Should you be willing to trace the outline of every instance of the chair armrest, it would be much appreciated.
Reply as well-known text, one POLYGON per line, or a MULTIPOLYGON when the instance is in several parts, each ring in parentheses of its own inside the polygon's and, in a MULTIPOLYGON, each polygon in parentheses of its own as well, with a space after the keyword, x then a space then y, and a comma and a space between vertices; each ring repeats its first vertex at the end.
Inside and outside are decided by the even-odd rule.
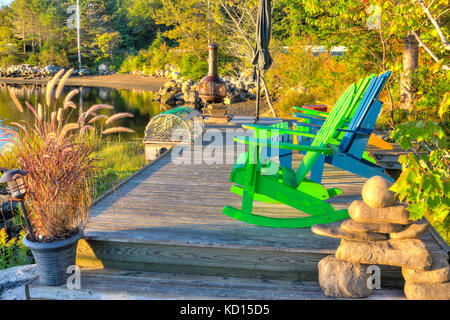
POLYGON ((259 131, 266 131, 267 133, 267 138, 268 138, 284 134, 290 134, 294 135, 307 137, 311 138, 315 138, 316 136, 317 135, 313 134, 302 132, 296 130, 288 129, 276 128, 268 126, 249 124, 248 124, 241 126, 245 129, 254 130, 256 134, 259 131))
POLYGON ((371 134, 372 133, 365 132, 354 130, 345 129, 339 128, 341 129, 337 129, 337 131, 351 133, 355 134, 360 135, 370 136, 371 134))
POLYGON ((282 142, 277 142, 270 139, 261 139, 249 137, 245 136, 246 137, 235 137, 236 142, 244 144, 261 146, 270 148, 273 147, 280 149, 295 150, 300 151, 313 152, 317 152, 326 155, 330 155, 334 153, 335 149, 328 147, 320 147, 308 146, 293 144, 282 142))
POLYGON ((302 107, 293 107, 295 110, 302 111, 308 114, 322 116, 322 117, 326 117, 330 114, 329 113, 321 111, 310 109, 302 107))
POLYGON ((317 120, 323 122, 325 122, 326 118, 314 115, 310 115, 301 113, 294 112, 296 113, 293 113, 293 116, 297 118, 308 119, 313 120, 317 120))
POLYGON ((319 129, 323 126, 314 124, 299 122, 294 122, 294 125, 298 127, 306 127, 315 129, 319 129))

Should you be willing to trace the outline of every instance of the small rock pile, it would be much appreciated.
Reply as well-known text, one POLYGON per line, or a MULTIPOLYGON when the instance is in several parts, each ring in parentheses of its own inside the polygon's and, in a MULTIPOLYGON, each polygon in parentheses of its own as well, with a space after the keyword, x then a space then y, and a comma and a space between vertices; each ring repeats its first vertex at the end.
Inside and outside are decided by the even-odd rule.
POLYGON ((450 267, 447 253, 431 253, 420 238, 431 226, 425 219, 415 222, 409 221, 409 213, 404 206, 395 203, 394 193, 389 190, 391 183, 382 177, 377 176, 368 180, 362 190, 363 201, 354 201, 348 209, 351 218, 341 223, 339 227, 328 225, 314 225, 311 230, 316 234, 324 236, 342 239, 335 256, 329 256, 319 262, 319 280, 321 288, 327 296, 338 298, 362 298, 372 295, 372 289, 368 282, 372 272, 368 272, 369 265, 384 265, 401 267, 405 282, 404 293, 408 299, 417 300, 450 300, 450 267))
POLYGON ((186 104, 191 105, 198 107, 201 105, 201 101, 198 95, 198 84, 192 80, 184 81, 180 80, 170 80, 164 84, 156 95, 155 100, 163 104, 171 106, 184 105, 186 104))
POLYGON ((110 75, 114 73, 112 72, 111 72, 108 64, 104 63, 103 63, 98 66, 98 75, 102 76, 105 75, 110 75))
MULTIPOLYGON (((185 105, 185 104, 194 106, 198 108, 203 105, 198 95, 198 83, 192 80, 186 80, 183 78, 172 78, 161 87, 155 98, 155 100, 167 105, 172 106, 185 105)), ((227 91, 224 103, 228 105, 244 101, 248 99, 252 100, 256 99, 256 87, 251 78, 245 77, 234 78, 228 77, 223 77, 223 78, 227 91)))
POLYGON ((181 71, 180 69, 175 66, 170 64, 166 64, 163 68, 164 69, 156 70, 149 70, 145 68, 143 70, 139 70, 130 72, 131 74, 149 77, 164 78, 174 80, 178 80, 182 78, 181 71))
MULTIPOLYGON (((230 77, 225 77, 222 78, 225 84, 227 91, 227 95, 225 99, 225 104, 231 104, 239 102, 246 101, 247 99, 256 100, 257 90, 256 84, 250 76, 230 77)), ((263 91, 261 86, 261 93, 263 91)))

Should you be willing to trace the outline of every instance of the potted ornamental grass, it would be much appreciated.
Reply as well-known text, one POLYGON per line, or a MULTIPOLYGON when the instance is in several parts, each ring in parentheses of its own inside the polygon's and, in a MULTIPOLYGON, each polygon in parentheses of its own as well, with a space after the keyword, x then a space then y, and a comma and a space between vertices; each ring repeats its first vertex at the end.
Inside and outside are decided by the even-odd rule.
POLYGON ((22 189, 24 197, 21 213, 27 222, 28 235, 23 240, 25 246, 30 248, 35 259, 41 283, 45 285, 56 286, 65 284, 67 277, 67 267, 75 265, 77 244, 83 236, 83 231, 87 222, 93 197, 94 186, 97 169, 95 163, 97 159, 93 155, 95 140, 91 137, 120 132, 134 132, 128 128, 118 127, 106 129, 102 131, 96 129, 96 124, 101 122, 103 126, 123 117, 132 117, 130 113, 121 113, 110 116, 96 114, 102 110, 114 108, 108 105, 95 105, 85 112, 81 112, 71 100, 78 94, 78 90, 73 90, 61 102, 64 85, 74 69, 65 73, 62 69, 48 84, 46 90, 46 105, 37 104, 35 107, 26 102, 24 107, 10 90, 10 94, 18 111, 32 113, 32 121, 11 122, 10 125, 16 127, 17 131, 10 128, 0 128, 1 140, 9 143, 10 149, 1 157, 9 157, 8 162, 16 163, 19 168, 11 172, 23 182, 22 189))

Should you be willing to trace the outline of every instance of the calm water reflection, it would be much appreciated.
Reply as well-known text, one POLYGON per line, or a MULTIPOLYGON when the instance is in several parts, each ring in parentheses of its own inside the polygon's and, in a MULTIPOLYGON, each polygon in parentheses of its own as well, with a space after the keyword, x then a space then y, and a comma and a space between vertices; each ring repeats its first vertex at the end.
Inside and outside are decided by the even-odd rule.
MULTIPOLYGON (((145 128, 148 122, 151 117, 165 110, 158 102, 152 101, 153 93, 149 91, 116 89, 93 87, 66 87, 62 98, 60 98, 61 103, 69 92, 74 89, 78 89, 81 93, 74 97, 72 101, 79 106, 84 111, 96 104, 108 104, 114 106, 115 110, 102 110, 101 113, 107 115, 122 112, 128 112, 134 114, 134 118, 128 118, 116 121, 115 125, 125 126, 136 131, 136 135, 131 137, 143 137, 145 128)), ((27 110, 23 113, 19 113, 12 101, 9 95, 8 90, 10 89, 14 91, 19 100, 23 103, 27 101, 33 106, 37 106, 38 102, 45 106, 45 87, 35 86, 0 86, 0 121, 5 125, 12 121, 25 120, 32 118, 31 113, 27 110)))

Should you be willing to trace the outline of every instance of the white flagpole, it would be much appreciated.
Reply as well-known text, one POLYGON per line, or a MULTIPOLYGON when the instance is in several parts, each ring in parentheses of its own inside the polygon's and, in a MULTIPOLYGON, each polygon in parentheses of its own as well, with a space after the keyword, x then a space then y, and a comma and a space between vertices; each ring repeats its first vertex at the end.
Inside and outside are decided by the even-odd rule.
POLYGON ((77 21, 77 34, 78 52, 78 57, 79 67, 80 71, 82 69, 81 56, 81 49, 80 30, 80 11, 79 0, 77 0, 77 15, 76 13, 77 21))

